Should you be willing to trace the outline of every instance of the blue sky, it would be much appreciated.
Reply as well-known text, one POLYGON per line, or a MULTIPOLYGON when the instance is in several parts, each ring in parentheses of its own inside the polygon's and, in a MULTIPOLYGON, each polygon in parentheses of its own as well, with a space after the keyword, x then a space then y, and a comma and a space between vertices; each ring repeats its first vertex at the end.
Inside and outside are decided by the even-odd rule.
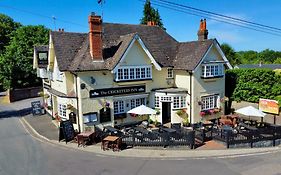
MULTIPOLYGON (((107 0, 102 8, 97 4, 97 0, 46 0, 42 1, 34 0, 0 0, 0 12, 10 16, 15 20, 25 25, 31 24, 32 25, 42 24, 49 28, 54 29, 54 24, 51 18, 53 16, 57 17, 56 24, 56 28, 63 28, 67 31, 76 32, 88 32, 88 27, 87 18, 91 11, 100 14, 103 12, 103 18, 105 22, 123 23, 132 24, 138 24, 139 20, 142 16, 143 2, 139 0, 107 0), (23 12, 22 10, 34 13, 32 14, 23 12)), ((276 0, 267 1, 263 0, 238 0, 234 1, 224 0, 174 0, 174 2, 234 17, 279 28, 281 28, 281 0, 276 0)), ((221 43, 225 42, 231 45, 236 51, 245 50, 253 50, 260 51, 268 48, 271 49, 281 51, 281 36, 276 36, 255 31, 207 19, 207 27, 209 31, 209 38, 216 38, 221 43)), ((175 11, 157 6, 153 6, 159 10, 162 19, 168 33, 179 41, 189 41, 197 39, 197 31, 199 27, 199 22, 201 17, 191 15, 175 11)))

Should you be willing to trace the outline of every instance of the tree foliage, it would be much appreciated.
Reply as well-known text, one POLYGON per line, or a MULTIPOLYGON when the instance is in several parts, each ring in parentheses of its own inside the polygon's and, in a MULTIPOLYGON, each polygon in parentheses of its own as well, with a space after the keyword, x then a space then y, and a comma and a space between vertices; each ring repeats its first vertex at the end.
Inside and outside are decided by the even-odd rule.
POLYGON ((146 2, 144 6, 143 12, 143 16, 140 21, 141 21, 141 24, 147 24, 148 21, 152 21, 156 22, 156 26, 157 25, 164 30, 166 30, 166 29, 163 24, 162 20, 159 13, 158 9, 154 9, 151 5, 150 1, 148 0, 146 0, 146 2))
POLYGON ((231 65, 236 65, 241 64, 240 60, 238 59, 237 58, 236 53, 232 47, 228 44, 227 43, 223 43, 221 46, 221 48, 227 58, 231 65))
POLYGON ((266 49, 260 52, 254 51, 252 50, 235 52, 234 50, 229 44, 223 43, 221 46, 222 49, 224 53, 228 59, 231 65, 233 66, 241 64, 260 64, 258 63, 267 64, 281 64, 281 52, 279 51, 275 51, 268 49, 266 49))
POLYGON ((226 75, 226 94, 231 100, 238 101, 258 102, 260 98, 270 99, 274 99, 278 100, 279 96, 281 97, 281 75, 276 73, 269 69, 235 69, 231 70, 227 70, 226 75))
POLYGON ((4 47, 8 45, 10 41, 11 33, 17 29, 17 28, 21 26, 21 24, 16 22, 11 18, 10 17, 3 14, 0 14, 0 54, 3 54, 4 52, 4 47))
POLYGON ((12 35, 10 43, 6 48, 5 52, 0 58, 0 81, 5 89, 14 88, 20 88, 34 86, 39 84, 40 80, 36 76, 36 72, 32 69, 33 58, 33 54, 34 46, 37 45, 48 44, 48 30, 44 26, 38 25, 40 26, 24 26, 17 29, 16 31, 12 32, 12 35))

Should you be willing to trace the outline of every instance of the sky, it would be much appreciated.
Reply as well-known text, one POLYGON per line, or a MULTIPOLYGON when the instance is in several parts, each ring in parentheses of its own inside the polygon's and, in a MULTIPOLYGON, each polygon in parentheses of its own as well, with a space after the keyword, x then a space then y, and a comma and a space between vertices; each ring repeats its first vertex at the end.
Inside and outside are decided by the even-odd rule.
MULTIPOLYGON (((131 24, 139 24, 141 18, 143 14, 143 10, 144 0, 105 0, 103 6, 99 5, 96 0, 24 0, 0 0, 0 12, 11 17, 16 21, 26 25, 43 25, 52 29, 64 28, 66 32, 88 32, 88 17, 91 11, 103 16, 103 22, 131 24), (56 18, 55 23, 52 17, 56 18)), ((237 18, 261 24, 279 28, 280 32, 279 36, 268 34, 244 28, 248 26, 243 24, 244 27, 240 27, 217 21, 207 18, 207 28, 209 32, 209 38, 216 38, 221 43, 227 43, 231 45, 235 51, 250 50, 261 51, 265 49, 269 49, 281 51, 281 0, 275 0, 268 1, 262 0, 237 0, 233 1, 227 0, 168 0, 176 3, 237 18)), ((205 17, 192 15, 158 6, 154 4, 153 7, 158 9, 167 32, 177 40, 183 42, 197 40, 197 34, 200 19, 205 17)))

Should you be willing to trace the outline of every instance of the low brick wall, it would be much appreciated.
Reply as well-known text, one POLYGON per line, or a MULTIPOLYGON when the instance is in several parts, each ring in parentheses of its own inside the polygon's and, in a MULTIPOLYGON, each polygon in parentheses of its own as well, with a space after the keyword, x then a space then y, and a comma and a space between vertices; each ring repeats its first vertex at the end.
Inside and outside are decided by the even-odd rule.
POLYGON ((18 101, 21 100, 31 98, 40 96, 38 94, 41 90, 42 92, 42 87, 32 87, 30 88, 26 88, 10 90, 9 92, 9 96, 10 102, 18 101))

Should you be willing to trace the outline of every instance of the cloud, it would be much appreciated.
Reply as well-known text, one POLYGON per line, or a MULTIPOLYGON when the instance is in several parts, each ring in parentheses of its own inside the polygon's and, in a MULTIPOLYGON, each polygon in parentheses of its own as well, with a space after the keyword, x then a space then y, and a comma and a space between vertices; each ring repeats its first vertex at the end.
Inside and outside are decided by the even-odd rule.
POLYGON ((240 33, 233 30, 229 31, 230 30, 223 30, 217 29, 219 30, 212 29, 210 34, 210 38, 215 38, 222 43, 236 44, 234 45, 241 43, 245 41, 245 37, 243 37, 240 33), (215 35, 212 35, 213 34, 215 35))

